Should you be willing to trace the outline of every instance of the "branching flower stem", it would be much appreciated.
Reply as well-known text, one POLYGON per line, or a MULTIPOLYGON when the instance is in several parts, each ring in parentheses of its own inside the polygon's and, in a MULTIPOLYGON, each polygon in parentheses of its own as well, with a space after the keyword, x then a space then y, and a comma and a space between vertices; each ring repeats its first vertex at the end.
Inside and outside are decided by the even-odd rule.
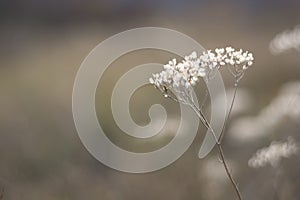
POLYGON ((216 48, 214 51, 210 50, 204 52, 198 57, 196 52, 193 52, 189 55, 184 57, 184 58, 180 63, 173 59, 166 64, 161 72, 153 74, 151 78, 149 78, 149 82, 161 91, 165 97, 167 97, 177 102, 190 106, 194 111, 207 129, 207 130, 211 132, 217 145, 220 157, 228 177, 230 180, 237 194, 239 200, 243 200, 236 183, 233 178, 227 164, 221 144, 223 136, 229 121, 230 115, 232 111, 238 87, 238 83, 242 78, 246 71, 253 63, 254 58, 251 52, 241 50, 236 50, 230 46, 225 48, 216 48), (219 137, 218 138, 202 110, 206 100, 208 93, 206 93, 201 106, 197 107, 193 99, 192 91, 192 87, 196 85, 200 78, 204 78, 205 81, 209 81, 211 73, 216 72, 214 71, 225 67, 227 65, 228 69, 235 79, 234 86, 235 88, 231 104, 219 137), (173 94, 169 93, 170 90, 173 94))
POLYGON ((222 138, 223 138, 226 127, 228 125, 229 119, 230 116, 232 111, 236 96, 238 87, 238 78, 236 75, 235 79, 234 88, 234 92, 230 107, 223 127, 221 132, 220 137, 217 137, 209 122, 206 117, 201 108, 198 108, 190 97, 189 95, 185 95, 188 97, 189 105, 185 101, 181 101, 177 99, 168 93, 165 93, 165 97, 167 97, 176 102, 185 104, 190 106, 192 108, 199 118, 204 126, 211 132, 215 140, 217 146, 221 161, 224 167, 226 173, 231 183, 232 184, 237 195, 239 200, 243 200, 237 184, 234 179, 231 173, 226 160, 221 143, 222 143, 222 138))
MULTIPOLYGON (((227 164, 227 162, 224 155, 223 149, 221 145, 221 137, 218 138, 215 133, 206 117, 201 109, 197 107, 194 103, 191 103, 190 107, 191 106, 200 119, 201 121, 207 129, 211 132, 214 137, 219 153, 220 157, 221 160, 227 175, 230 180, 230 181, 234 188, 239 200, 242 200, 242 197, 237 185, 231 173, 227 164)), ((228 122, 229 116, 233 107, 234 102, 238 86, 237 82, 238 82, 236 78, 235 90, 234 95, 231 104, 230 109, 228 114, 224 125, 221 134, 224 132, 225 128, 224 128, 228 122)), ((192 99, 189 98, 190 102, 193 102, 192 99)))
POLYGON ((202 122, 205 126, 213 135, 216 142, 217 147, 219 152, 220 157, 225 170, 228 177, 235 190, 239 200, 242 200, 242 197, 237 185, 237 184, 233 178, 232 174, 231 173, 227 164, 221 144, 221 140, 218 139, 215 133, 210 124, 203 113, 202 110, 198 109, 197 106, 193 105, 193 109, 197 114, 201 120, 202 122))
POLYGON ((220 144, 224 136, 224 134, 229 122, 229 120, 233 107, 235 101, 238 88, 238 79, 235 75, 234 90, 234 91, 233 95, 229 109, 227 116, 225 120, 224 127, 223 125, 222 129, 218 142, 219 140, 220 144))

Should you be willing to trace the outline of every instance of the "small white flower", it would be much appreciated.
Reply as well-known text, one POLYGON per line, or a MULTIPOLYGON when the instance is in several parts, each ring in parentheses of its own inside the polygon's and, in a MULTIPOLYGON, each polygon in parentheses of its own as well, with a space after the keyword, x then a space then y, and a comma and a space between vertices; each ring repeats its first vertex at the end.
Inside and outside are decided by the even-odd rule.
POLYGON ((235 50, 231 47, 226 47, 226 52, 229 53, 233 52, 235 50))
POLYGON ((270 48, 271 53, 275 54, 276 55, 284 52, 288 50, 293 49, 297 51, 300 51, 300 26, 298 25, 292 29, 286 30, 278 34, 274 37, 270 43, 269 50, 270 48))
POLYGON ((269 164, 274 167, 277 167, 282 158, 287 158, 297 153, 299 148, 297 144, 293 138, 289 136, 287 142, 272 142, 269 147, 264 148, 257 151, 255 155, 248 161, 248 165, 251 167, 257 168, 262 167, 268 164, 269 164))

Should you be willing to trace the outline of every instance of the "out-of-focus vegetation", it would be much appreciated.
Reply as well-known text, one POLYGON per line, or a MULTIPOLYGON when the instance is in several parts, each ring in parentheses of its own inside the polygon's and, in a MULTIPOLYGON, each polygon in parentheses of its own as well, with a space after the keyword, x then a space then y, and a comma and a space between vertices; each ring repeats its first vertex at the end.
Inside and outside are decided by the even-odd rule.
MULTIPOLYGON (((32 200, 101 199, 105 200, 130 199, 170 199, 174 200, 191 199, 233 199, 234 194, 214 151, 207 158, 200 160, 196 156, 206 129, 200 126, 197 138, 188 151, 177 161, 165 169, 152 173, 136 175, 118 172, 106 167, 92 157, 81 143, 74 126, 72 115, 72 87, 77 70, 85 57, 97 44, 113 34, 132 28, 144 26, 156 26, 174 29, 192 37, 207 48, 230 45, 251 50, 255 57, 255 64, 247 73, 240 85, 242 89, 237 105, 241 109, 233 115, 232 123, 243 117, 255 117, 279 95, 283 85, 300 80, 300 51, 290 50, 274 57, 269 51, 269 43, 277 33, 299 24, 300 12, 300 3, 296 1, 229 1, 225 3, 210 1, 133 1, 73 1, 69 0, 57 1, 43 0, 16 1, 2 0, 0 4, 0 171, 0 196, 3 187, 3 200, 17 199, 32 200)), ((300 199, 300 188, 299 154, 283 161, 280 167, 280 176, 276 173, 277 169, 268 166, 258 169, 248 168, 248 161, 257 149, 267 146, 274 140, 282 140, 292 135, 299 142, 299 119, 285 114, 272 128, 255 137, 243 136, 243 130, 238 134, 228 131, 224 140, 224 149, 242 193, 246 199, 300 199)), ((96 105, 98 112, 105 113, 99 118, 105 129, 113 134, 109 137, 121 146, 131 149, 131 143, 119 138, 122 134, 115 124, 109 109, 109 100, 113 86, 122 73, 135 65, 150 62, 166 63, 173 55, 153 50, 131 53, 114 62, 99 84, 96 105)), ((169 136, 154 140, 144 146, 134 143, 141 151, 161 146, 170 140, 178 119, 178 105, 164 99, 159 93, 149 86, 136 92, 131 108, 133 118, 140 124, 147 123, 147 116, 149 105, 160 102, 167 107, 173 118, 170 124, 169 136)), ((230 89, 233 81, 225 70, 223 73, 226 86, 230 89)), ((273 111, 281 112, 282 106, 276 106, 273 111)), ((300 105, 292 105, 297 109, 300 105)))

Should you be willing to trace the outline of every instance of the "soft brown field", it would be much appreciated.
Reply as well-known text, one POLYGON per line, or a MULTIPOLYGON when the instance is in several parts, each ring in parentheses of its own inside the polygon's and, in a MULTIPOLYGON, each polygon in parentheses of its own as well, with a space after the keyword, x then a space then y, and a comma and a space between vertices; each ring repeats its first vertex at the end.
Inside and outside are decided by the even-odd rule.
MULTIPOLYGON (((169 167, 156 172, 138 175, 126 174, 107 168, 91 156, 81 143, 74 126, 72 115, 72 89, 77 70, 85 57, 97 44, 113 34, 135 27, 152 26, 171 28, 189 35, 208 49, 228 45, 253 51, 255 58, 254 66, 250 69, 241 83, 241 88, 248 93, 238 105, 245 108, 241 113, 234 115, 231 122, 246 116, 255 116, 275 98, 284 84, 300 80, 300 51, 292 50, 274 57, 269 51, 269 43, 276 34, 299 24, 300 12, 300 4, 292 1, 261 3, 260 1, 246 2, 231 1, 226 4, 188 1, 185 5, 170 2, 163 4, 155 1, 152 6, 143 3, 124 5, 120 2, 109 2, 72 4, 74 9, 64 14, 65 4, 56 1, 57 10, 29 1, 29 5, 25 6, 20 2, 7 8, 16 7, 15 14, 8 14, 9 9, 0 16, 0 148, 0 194, 3 187, 3 200, 66 200, 99 199, 103 200, 168 199, 176 200, 231 199, 235 198, 232 188, 224 174, 222 166, 218 161, 216 151, 211 152, 207 158, 199 161, 197 154, 205 130, 201 125, 195 142, 181 158, 169 167)), ((224 149, 242 193, 245 199, 299 199, 300 176, 299 165, 299 154, 283 161, 281 167, 282 173, 279 182, 274 179, 277 170, 269 166, 258 169, 249 168, 247 162, 257 149, 267 146, 274 140, 284 140, 291 135, 299 142, 299 119, 284 115, 276 125, 262 134, 249 139, 241 132, 239 137, 228 131, 225 138, 224 149)), ((97 94, 97 111, 106 114, 101 119, 105 129, 111 133, 111 139, 129 149, 134 145, 142 151, 162 145, 172 137, 172 130, 167 138, 157 139, 142 146, 137 143, 123 142, 117 136, 122 134, 113 121, 112 116, 108 108, 112 87, 122 71, 129 69, 134 64, 153 61, 164 63, 173 55, 153 50, 146 50, 124 56, 121 61, 114 63, 111 70, 107 72, 99 87, 105 94, 97 94)), ((140 124, 147 123, 147 113, 150 104, 159 102, 167 106, 176 123, 178 106, 162 98, 156 90, 147 86, 144 91, 137 91, 131 109, 133 118, 140 124)), ((226 86, 231 89, 231 78, 225 70, 223 73, 226 86)), ((280 111, 281 107, 275 107, 273 112, 280 111)), ((300 105, 295 105, 295 109, 299 109, 300 105)))

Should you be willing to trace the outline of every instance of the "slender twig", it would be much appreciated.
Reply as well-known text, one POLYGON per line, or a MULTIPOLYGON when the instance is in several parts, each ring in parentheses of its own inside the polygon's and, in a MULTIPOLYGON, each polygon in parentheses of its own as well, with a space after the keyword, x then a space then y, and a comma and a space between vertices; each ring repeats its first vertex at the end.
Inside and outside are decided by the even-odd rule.
POLYGON ((222 140, 226 129, 228 125, 230 116, 232 111, 233 107, 235 101, 238 88, 238 81, 236 77, 234 84, 234 91, 231 103, 227 116, 225 120, 224 127, 223 125, 222 130, 218 141, 221 143, 222 140))
POLYGON ((214 131, 212 131, 212 129, 209 123, 201 109, 199 109, 196 105, 192 104, 191 106, 196 113, 200 119, 201 121, 208 130, 210 130, 210 131, 214 137, 214 138, 217 144, 218 142, 219 144, 218 139, 214 131))
MULTIPOLYGON (((239 200, 242 200, 241 194, 238 188, 237 184, 233 178, 232 174, 231 173, 227 164, 221 144, 221 140, 220 139, 221 137, 218 138, 215 133, 206 117, 201 108, 199 108, 195 105, 193 101, 188 94, 187 96, 190 103, 191 104, 188 104, 195 112, 198 116, 201 121, 207 129, 211 132, 214 137, 219 152, 220 158, 224 167, 226 173, 230 181, 234 188, 239 200)), ((234 103, 235 95, 236 97, 237 84, 235 84, 236 89, 235 90, 234 95, 229 112, 226 119, 225 124, 228 123, 228 119, 232 109, 234 103)), ((167 97, 177 102, 181 103, 181 101, 172 96, 167 93, 165 93, 167 97)), ((225 130, 224 126, 221 133, 225 130)))
POLYGON ((193 109, 197 114, 203 123, 213 135, 220 155, 221 160, 227 175, 234 188, 239 200, 242 200, 242 197, 237 185, 237 184, 233 178, 232 174, 231 173, 227 164, 226 157, 225 159, 224 153, 222 148, 221 143, 216 136, 216 135, 210 124, 206 118, 204 114, 201 109, 200 109, 194 104, 192 105, 191 105, 193 109))
POLYGON ((242 200, 241 194, 238 188, 237 184, 233 178, 231 173, 228 167, 227 162, 225 158, 223 150, 220 142, 217 138, 212 128, 208 122, 204 116, 204 118, 207 124, 210 131, 213 135, 215 139, 216 143, 220 156, 222 163, 225 169, 226 173, 232 184, 235 190, 239 200, 242 200))
POLYGON ((221 158, 223 165, 225 169, 226 173, 232 184, 235 190, 239 200, 242 200, 242 197, 237 185, 237 184, 234 180, 231 174, 227 165, 226 160, 224 155, 223 150, 221 146, 222 145, 217 143, 217 145, 221 158))

